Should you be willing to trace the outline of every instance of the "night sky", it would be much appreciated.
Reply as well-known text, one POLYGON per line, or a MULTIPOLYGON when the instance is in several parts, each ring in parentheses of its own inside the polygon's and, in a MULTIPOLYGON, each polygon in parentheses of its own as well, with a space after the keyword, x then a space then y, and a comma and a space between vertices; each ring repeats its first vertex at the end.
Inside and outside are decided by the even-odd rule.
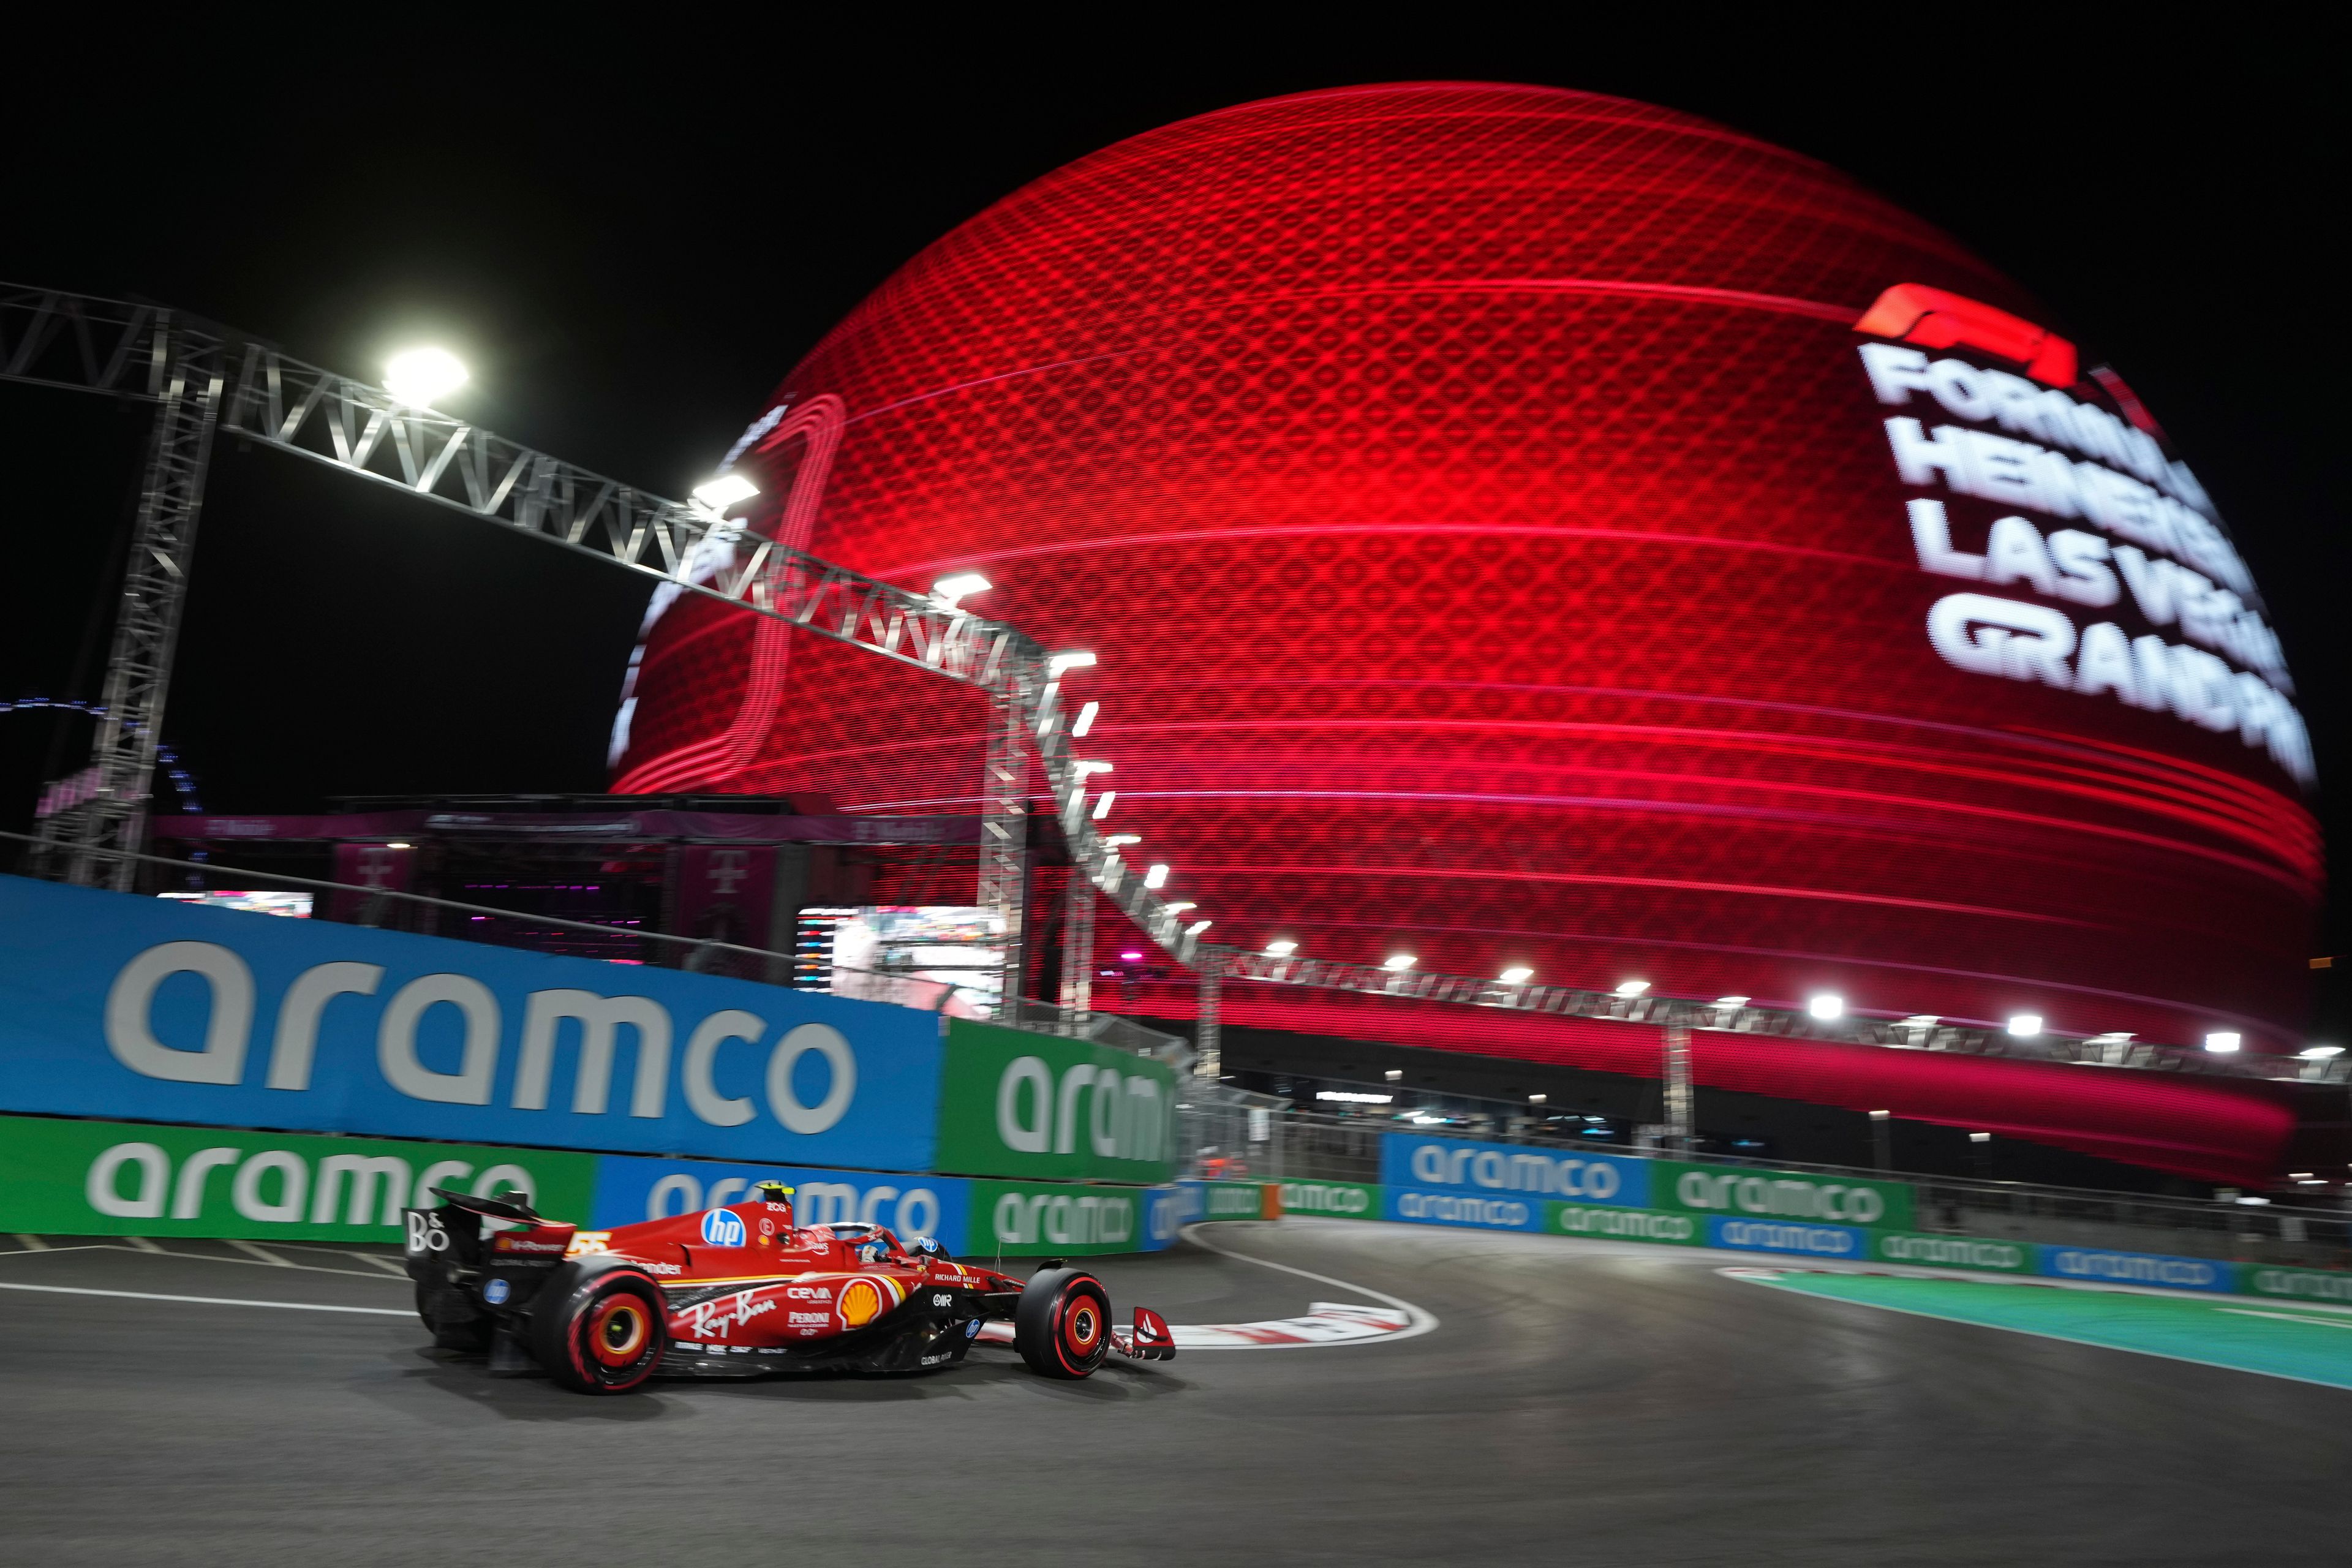
MULTIPOLYGON (((2346 137, 2342 36, 2274 36, 2263 20, 2126 47, 2120 28, 2000 37, 2021 13, 1953 14, 1918 30, 1729 26, 1679 9, 1655 30, 1529 32, 1449 11, 1441 36, 1376 49, 1207 35, 1173 13, 1128 18, 1094 50, 1005 28, 949 36, 915 24, 832 35, 803 25, 659 35, 459 27, 382 15, 307 55, 216 29, 149 33, 121 52, 87 38, 16 53, 1 116, 7 152, 0 279, 83 292, 148 298, 212 317, 364 380, 395 346, 442 342, 475 372, 450 413, 670 496, 704 476, 791 366, 831 324, 919 247, 1019 184, 1114 140, 1222 105, 1318 87, 1405 79, 1526 81, 1620 94, 1706 116, 1826 161, 1944 227, 2049 302, 2049 321, 2130 377, 2230 519, 2287 645, 2326 792, 2315 803, 2337 844, 2352 834, 2352 633, 2342 600, 2352 562, 2336 494, 2347 382, 2332 365, 2346 137)), ((304 811, 346 793, 601 790, 604 743, 645 589, 621 573, 293 459, 224 443, 215 459, 166 727, 212 809, 304 811)), ((0 694, 99 695, 110 552, 129 519, 145 413, 93 396, 0 384, 10 568, 0 579, 0 694)), ((0 714, 0 828, 23 829, 39 783, 86 761, 87 724, 0 714)), ((2352 952, 2352 898, 2337 896, 2315 952, 2352 952)), ((2320 1029, 2352 1031, 2347 997, 2323 994, 2320 1029)))

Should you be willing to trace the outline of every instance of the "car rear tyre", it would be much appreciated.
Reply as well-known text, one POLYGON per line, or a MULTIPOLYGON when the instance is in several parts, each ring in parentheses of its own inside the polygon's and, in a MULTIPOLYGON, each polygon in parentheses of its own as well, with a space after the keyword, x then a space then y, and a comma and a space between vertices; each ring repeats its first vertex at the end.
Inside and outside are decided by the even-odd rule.
POLYGON ((625 1273, 600 1273, 581 1280, 532 1314, 531 1339, 535 1357, 557 1383, 582 1393, 609 1394, 633 1391, 651 1377, 667 1348, 664 1309, 658 1287, 642 1275, 625 1273))
POLYGON ((1049 1377, 1077 1380, 1089 1376, 1102 1364, 1110 1346, 1110 1305, 1107 1290, 1097 1279, 1081 1270, 1064 1268, 1041 1271, 1024 1288, 1015 1313, 1015 1347, 1032 1370, 1049 1377))

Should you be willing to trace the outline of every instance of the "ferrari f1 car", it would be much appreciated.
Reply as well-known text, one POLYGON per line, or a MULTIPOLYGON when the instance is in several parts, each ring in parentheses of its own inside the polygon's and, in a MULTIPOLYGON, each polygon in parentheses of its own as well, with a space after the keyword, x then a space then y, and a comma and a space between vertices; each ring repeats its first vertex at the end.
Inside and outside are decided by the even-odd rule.
POLYGON ((1130 1331, 1112 1326, 1108 1291, 1094 1275, 1051 1259, 1027 1282, 953 1260, 930 1238, 905 1241, 876 1224, 795 1225, 791 1187, 766 1182, 743 1204, 595 1232, 545 1219, 523 1203, 433 1188, 440 1205, 405 1211, 406 1258, 419 1315, 440 1348, 488 1354, 492 1372, 543 1370, 561 1384, 585 1394, 637 1390, 655 1375, 741 1377, 788 1370, 910 1372, 958 1364, 976 1340, 1009 1341, 1033 1370, 1050 1378, 1087 1378, 1114 1352, 1134 1360, 1171 1360, 1174 1340, 1159 1314, 1139 1308, 1130 1331))

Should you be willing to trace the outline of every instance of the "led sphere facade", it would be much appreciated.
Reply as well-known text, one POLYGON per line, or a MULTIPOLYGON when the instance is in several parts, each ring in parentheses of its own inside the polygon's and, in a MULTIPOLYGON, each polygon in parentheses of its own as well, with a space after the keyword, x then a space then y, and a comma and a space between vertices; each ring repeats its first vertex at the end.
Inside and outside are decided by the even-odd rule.
MULTIPOLYGON (((1068 678, 1072 700, 1103 704, 1083 753, 1110 763, 1108 830, 1133 833, 1222 942, 1371 963, 1409 952, 1420 969, 1715 996, 2000 1020, 2190 1044, 2221 1028, 2278 1049, 2301 1020, 2303 957, 2321 880, 2306 751, 2260 598, 2204 496, 2123 382, 2045 330, 2048 311, 1948 238, 1823 166, 1724 128, 1643 104, 1549 89, 1436 83, 1319 92, 1215 112, 1116 144, 1017 191, 912 259, 793 371, 736 461, 761 488, 751 530, 912 587, 976 570, 994 585, 970 606, 1099 661, 1068 678)), ((857 812, 972 810, 982 710, 972 694, 688 595, 651 620, 614 774, 620 790, 826 791, 857 812)))

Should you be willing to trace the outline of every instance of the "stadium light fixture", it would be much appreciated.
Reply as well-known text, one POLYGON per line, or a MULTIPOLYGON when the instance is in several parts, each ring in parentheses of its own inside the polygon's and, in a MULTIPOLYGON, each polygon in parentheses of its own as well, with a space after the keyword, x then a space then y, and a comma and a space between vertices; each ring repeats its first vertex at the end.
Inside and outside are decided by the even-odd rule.
POLYGON ((2020 1014, 2008 1017, 2005 1026, 2009 1036, 2019 1037, 2032 1037, 2040 1036, 2043 1030, 2043 1019, 2040 1015, 2020 1014))
POLYGON ((1499 977, 1500 983, 1513 985, 1523 984, 1532 979, 1533 972, 1531 968, 1525 966, 1512 966, 1502 972, 1499 977))
POLYGON ((1150 866, 1144 879, 1144 886, 1148 889, 1156 890, 1165 886, 1171 868, 1163 862, 1150 866))
POLYGON ((1091 815, 1093 820, 1101 821, 1107 818, 1110 812, 1118 793, 1116 790, 1104 792, 1098 798, 1091 815))
POLYGON ((1384 1078, 1386 1081, 1394 1082, 1401 1081, 1403 1075, 1402 1069, 1391 1069, 1384 1070, 1384 1078))
POLYGON ((1139 951, 1122 951, 1119 955, 1121 960, 1127 962, 1136 962, 1142 959, 1143 953, 1139 951))
POLYGON ((1115 848, 1125 846, 1142 842, 1142 836, 1136 834, 1113 834, 1105 837, 1103 841, 1106 847, 1115 848))
POLYGON ((1208 919, 1203 919, 1194 922, 1186 928, 1186 934, 1190 937, 1196 937, 1209 929, 1213 922, 1208 919))
POLYGON ((1080 760, 1074 763, 1075 770, 1083 777, 1100 773, 1109 773, 1115 771, 1115 764, 1109 761, 1089 760, 1080 760))
POLYGON ((715 513, 759 493, 757 486, 740 473, 731 472, 712 479, 694 488, 690 493, 693 499, 715 513))
POLYGON ((1383 961, 1382 967, 1391 971, 1401 973, 1410 969, 1417 961, 1415 955, 1408 953, 1396 953, 1391 955, 1383 961))
POLYGON ((1168 912, 1173 914, 1195 909, 1199 906, 1194 901, 1180 901, 1164 904, 1163 909, 1168 912))
POLYGON ((1639 997, 1650 989, 1650 982, 1636 979, 1621 982, 1614 989, 1614 994, 1626 998, 1639 997))
POLYGON ((427 409, 470 380, 468 370, 452 354, 438 347, 420 347, 395 353, 385 364, 384 387, 401 404, 427 409))
POLYGON ((1735 1011, 1748 1005, 1751 998, 1745 995, 1728 995, 1717 998, 1713 1005, 1717 1008, 1727 1011, 1735 1011))
POLYGON ((2238 1052, 2242 1045, 2242 1036, 2234 1032, 2216 1032, 2206 1035, 2203 1047, 2207 1051, 2217 1054, 2229 1054, 2238 1052))
POLYGON ((413 845, 407 842, 394 841, 386 843, 383 847, 394 850, 407 850, 413 848, 413 845))
POLYGON ((1266 945, 1265 951, 1268 955, 1278 957, 1288 957, 1295 953, 1298 944, 1294 941, 1285 939, 1269 942, 1266 945))
POLYGON ((1969 1135, 1969 1142, 1980 1143, 1991 1142, 1992 1134, 1985 1131, 1971 1131, 1969 1135))
POLYGON ((1073 738, 1084 738, 1089 733, 1101 709, 1100 701, 1089 700, 1083 707, 1070 731, 1073 738))
POLYGON ((2302 1059, 2323 1060, 2343 1054, 2345 1047, 2334 1045, 2320 1045, 2309 1047, 2297 1054, 2302 1059))
POLYGON ((1867 1112, 1869 1118, 1874 1121, 1883 1121, 1891 1119, 1891 1111, 1884 1109, 1871 1110, 1867 1112))
POLYGON ((1808 999, 1807 1011, 1814 1019, 1826 1021, 1838 1019, 1843 1016, 1845 1005, 1843 997, 1831 994, 1819 994, 1808 999))
POLYGON ((1092 651, 1069 651, 1050 655, 1048 658, 1048 679, 1058 679, 1069 669, 1095 667, 1097 662, 1097 657, 1092 651))
POLYGON ((1543 1104, 1548 1102, 1548 1094, 1544 1092, 1532 1092, 1528 1097, 1528 1102, 1536 1104, 1543 1104))
POLYGON ((1387 1093, 1343 1090, 1317 1090, 1315 1097, 1318 1100, 1351 1103, 1389 1104, 1393 1102, 1394 1096, 1387 1093))
POLYGON ((950 610, 958 609, 961 599, 972 595, 990 591, 993 585, 984 575, 976 572, 951 574, 934 583, 933 595, 942 607, 950 610))

